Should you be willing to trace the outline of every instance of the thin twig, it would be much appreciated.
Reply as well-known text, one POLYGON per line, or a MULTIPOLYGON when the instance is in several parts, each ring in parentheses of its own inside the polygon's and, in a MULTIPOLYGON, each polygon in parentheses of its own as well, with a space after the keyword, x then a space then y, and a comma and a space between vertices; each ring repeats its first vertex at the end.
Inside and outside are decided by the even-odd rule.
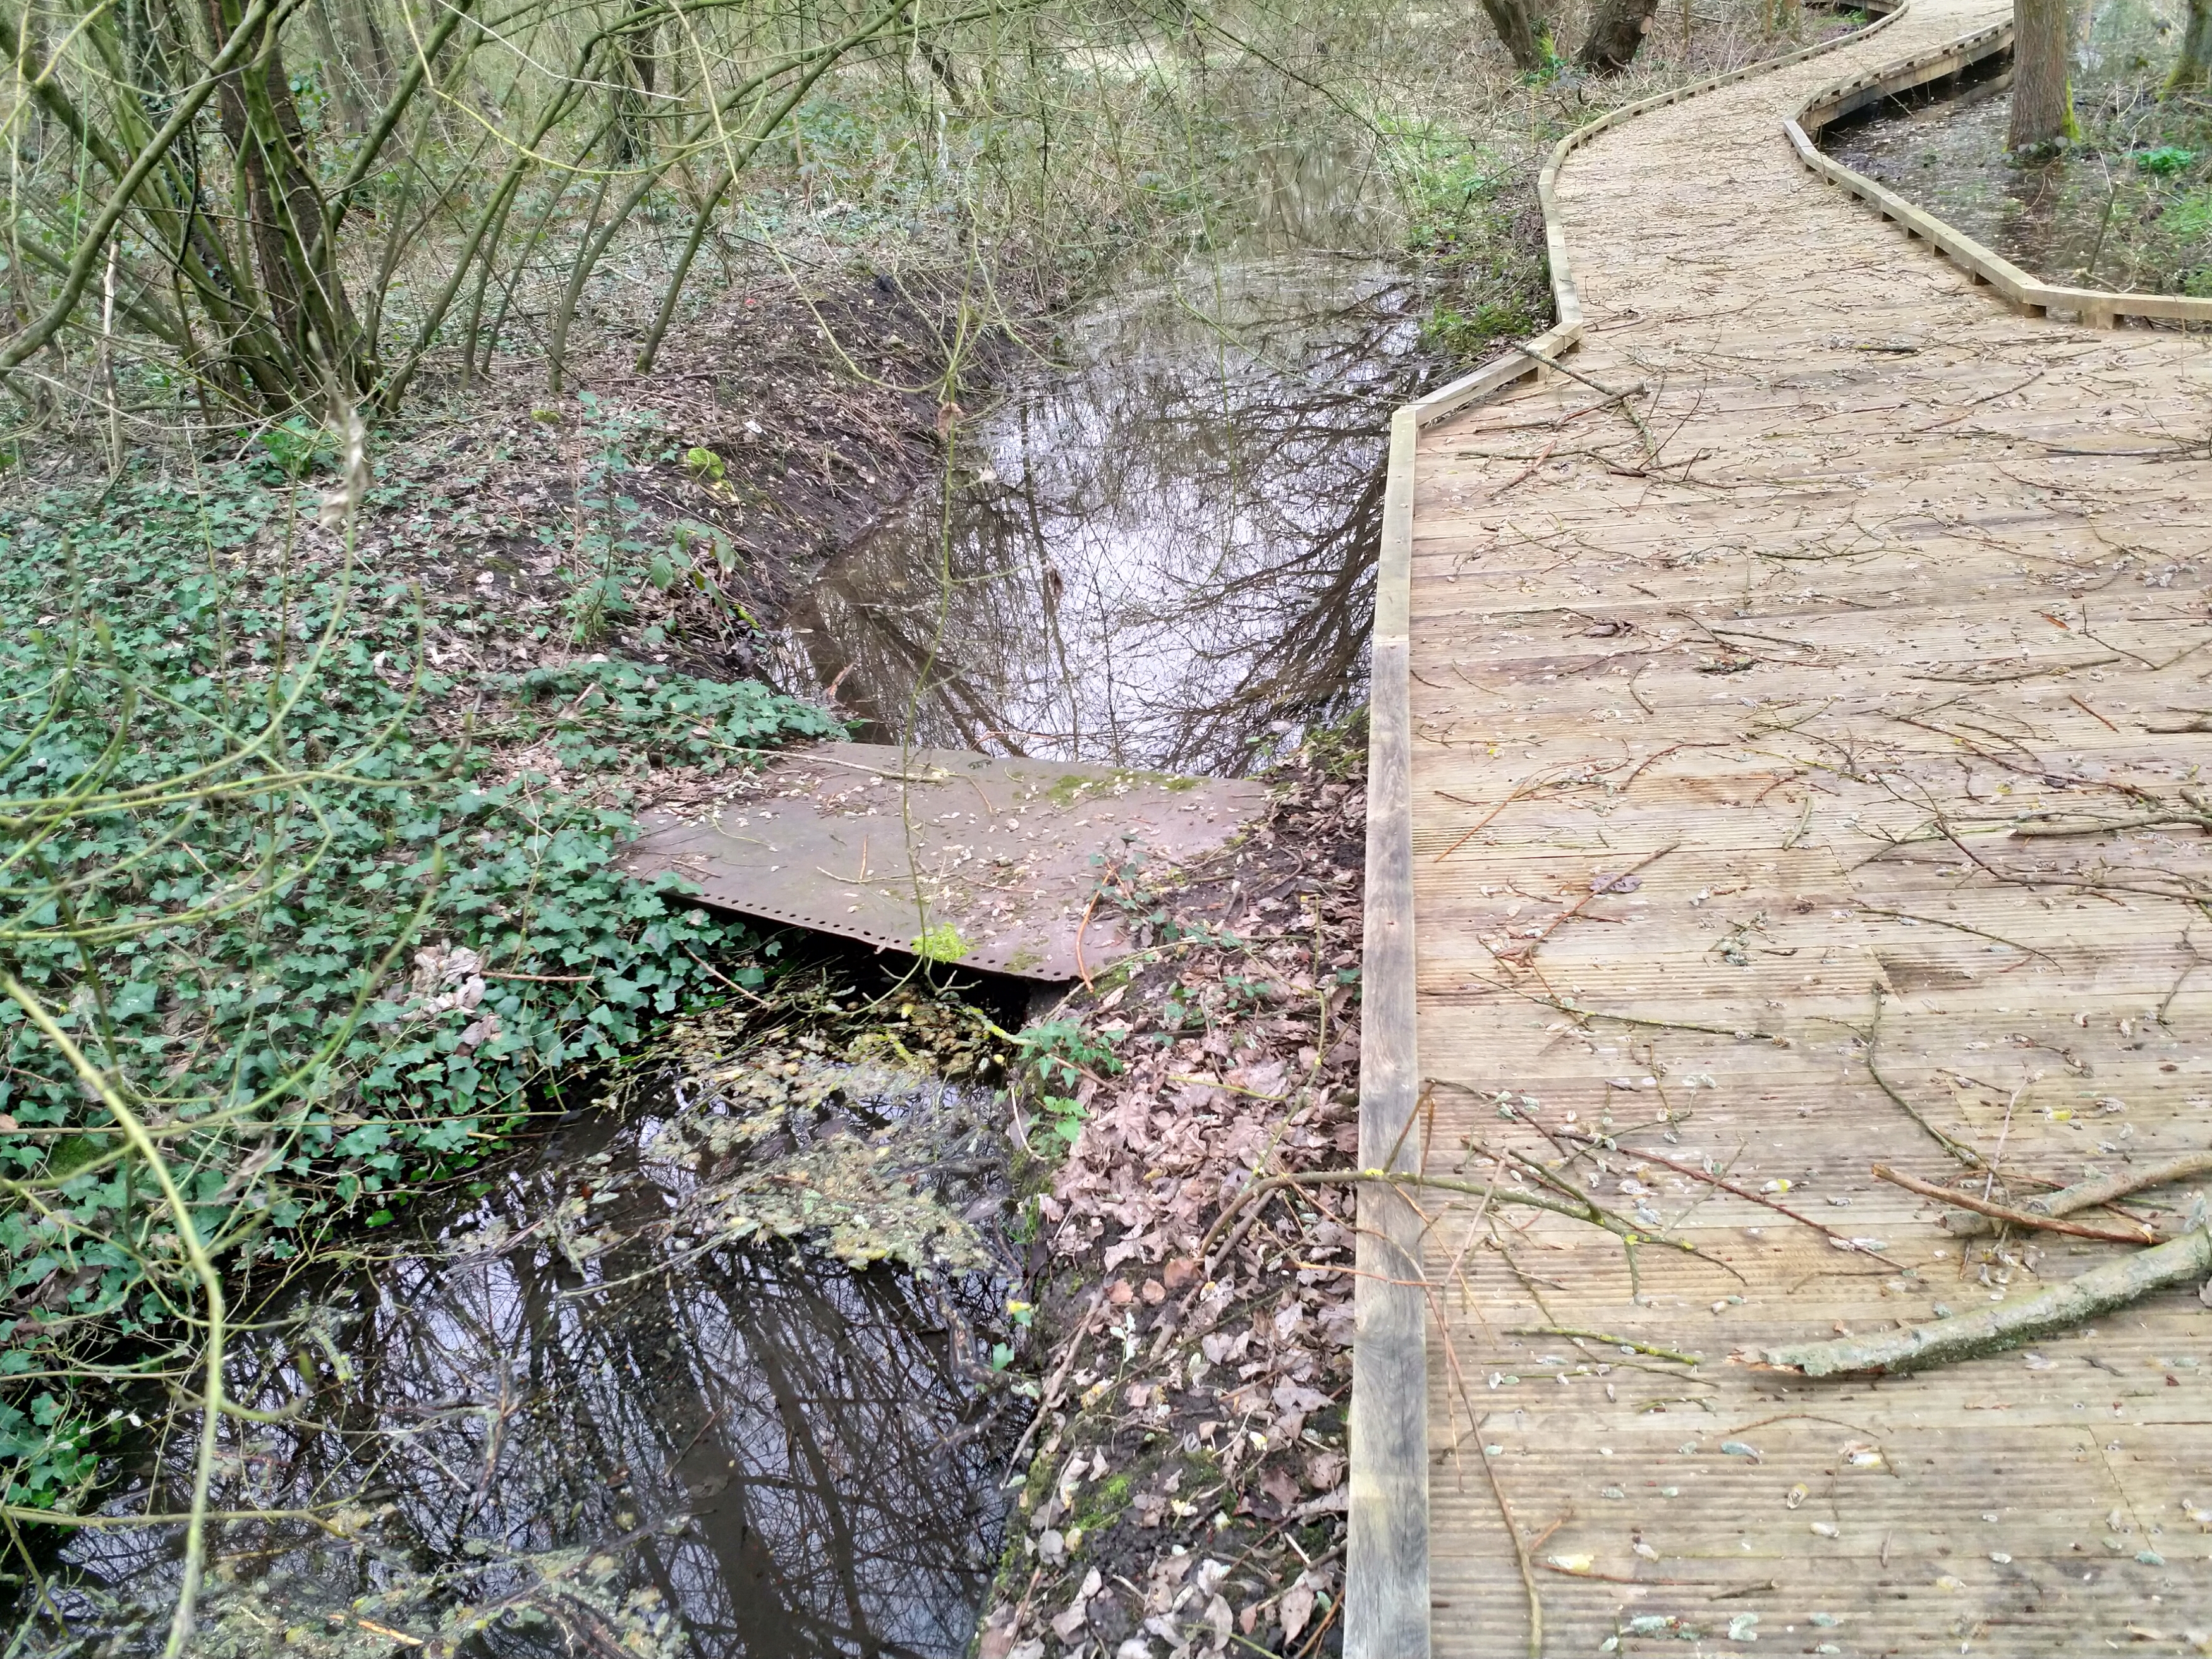
POLYGON ((1694 1366, 1702 1363, 1701 1357, 1640 1342, 1627 1337, 1596 1331, 1553 1326, 1526 1328, 1508 1328, 1506 1334, 1529 1336, 1552 1336, 1566 1339, 1594 1341, 1657 1358, 1694 1366))
POLYGON ((1925 1197, 1938 1200, 2018 1226, 2110 1243, 2149 1244, 2160 1242, 2159 1236, 2148 1227, 2125 1231, 2100 1228, 2017 1209, 1914 1177, 1878 1163, 1871 1166, 1871 1173, 1876 1177, 1925 1197))
POLYGON ((1528 1650, 1530 1659, 1541 1659, 1543 1646, 1543 1618, 1540 1596, 1533 1570, 1530 1553, 1518 1530, 1516 1522, 1496 1471, 1493 1460, 1482 1442, 1482 1431, 1488 1420, 1486 1417, 1475 1425, 1476 1449, 1513 1549, 1527 1599, 1529 1623, 1528 1650))
POLYGON ((1867 1034, 1867 1068, 1874 1081, 1899 1109, 1952 1156, 1972 1168, 1986 1168, 1986 1161, 1978 1152, 1939 1129, 1883 1077, 1876 1063, 1876 1040, 1883 1009, 1883 988, 1877 982, 1873 988, 1875 1006, 1874 1018, 1867 1034))

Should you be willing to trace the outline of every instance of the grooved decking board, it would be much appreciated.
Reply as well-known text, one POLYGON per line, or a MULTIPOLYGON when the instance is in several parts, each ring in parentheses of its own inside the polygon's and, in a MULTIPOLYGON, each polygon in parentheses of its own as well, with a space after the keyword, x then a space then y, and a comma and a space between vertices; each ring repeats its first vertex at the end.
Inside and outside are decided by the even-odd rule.
MULTIPOLYGON (((2204 836, 2182 824, 2023 839, 2021 823, 2139 816, 2132 788, 2171 803, 2211 755, 2212 696, 2212 354, 2194 337, 2027 318, 1795 160, 1781 126, 1816 91, 2002 19, 1990 0, 1920 0, 1877 38, 1636 118, 1572 154, 1555 191, 1587 329, 1570 368, 1632 399, 1660 453, 1589 385, 1557 375, 1423 429, 1413 493, 1407 683, 1419 1054, 1428 1172, 1489 1179, 1501 1148, 1557 1159, 1525 1114, 1555 1131, 1608 1124, 1618 1146, 1572 1168, 1625 1215, 1644 1214, 1711 1259, 1644 1246, 1635 1292, 1616 1242, 1522 1210, 1500 1249, 1475 1200, 1426 1193, 1431 1643, 1440 1656, 1526 1652, 1530 1608, 1498 1494, 1531 1544, 1547 1654, 1705 1650, 2018 1656, 2191 1652, 2212 1619, 2212 1312, 2179 1290, 2027 1349, 1908 1377, 1808 1383, 1730 1358, 1769 1345, 1973 1310, 2106 1260, 2115 1247, 2054 1237, 2010 1243, 1986 1272, 1925 1202, 1869 1175, 1875 1160, 1941 1182, 1960 1170, 1875 1080, 2014 1176, 2061 1181, 2212 1142, 2212 924, 2191 902, 2212 886, 2204 836), (1845 1249, 1769 1209, 1667 1170, 1649 1155, 1716 1169, 1881 1254, 1845 1249), (1510 1334, 1547 1323, 1704 1355, 1693 1376, 1600 1343, 1510 1334), (1589 892, 1652 854, 1632 892, 1589 892)), ((2152 1194, 2177 1223, 2191 1193, 2152 1194)))

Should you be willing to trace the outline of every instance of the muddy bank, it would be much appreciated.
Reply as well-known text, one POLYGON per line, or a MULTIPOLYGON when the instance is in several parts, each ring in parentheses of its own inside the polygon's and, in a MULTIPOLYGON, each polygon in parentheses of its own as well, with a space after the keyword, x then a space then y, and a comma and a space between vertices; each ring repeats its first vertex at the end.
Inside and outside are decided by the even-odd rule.
POLYGON ((572 365, 566 393, 550 396, 541 362, 498 358, 487 376, 427 388, 406 417, 370 433, 375 481, 356 532, 361 562, 380 578, 418 582, 430 599, 485 618, 474 630, 434 619, 435 654, 499 672, 599 651, 723 680, 760 673, 763 636, 821 564, 939 470, 947 425, 963 402, 974 404, 1066 294, 1050 276, 1018 271, 873 271, 863 265, 794 280, 773 270, 742 274, 708 312, 670 337, 651 374, 635 373, 630 340, 616 337, 572 365))
POLYGON ((1152 950, 1073 994, 1060 1012, 1059 1063, 1027 1090, 1042 1126, 1058 1121, 1075 1138, 1036 1205, 1042 1222, 1036 1282, 1050 1366, 978 1649, 982 1659, 1088 1654, 1138 1659, 1241 1651, 1297 1656, 1337 1652, 1350 1367, 1352 1205, 1343 1188, 1278 1189, 1222 1217, 1270 1176, 1345 1166, 1356 1147, 1358 979, 1364 808, 1358 732, 1310 746, 1273 779, 1280 793, 1243 843, 1183 872, 1114 872, 1107 892, 1150 922, 1152 950))

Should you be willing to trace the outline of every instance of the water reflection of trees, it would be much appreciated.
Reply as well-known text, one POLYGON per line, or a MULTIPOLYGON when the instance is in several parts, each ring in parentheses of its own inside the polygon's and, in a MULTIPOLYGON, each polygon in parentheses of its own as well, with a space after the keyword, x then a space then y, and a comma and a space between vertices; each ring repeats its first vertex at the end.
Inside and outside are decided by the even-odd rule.
MULTIPOLYGON (((228 1528, 220 1553, 254 1565, 282 1606, 286 1583, 312 1584, 324 1606, 390 1585, 396 1575, 445 1575, 447 1601, 493 1602, 529 1589, 546 1553, 621 1539, 619 1587, 658 1589, 702 1655, 951 1656, 964 1651, 998 1540, 992 1441, 964 1432, 977 1409, 940 1322, 935 1291, 900 1273, 796 1269, 787 1255, 721 1248, 690 1261, 679 1278, 654 1270, 677 1247, 650 1227, 674 1194, 641 1182, 612 1206, 631 1241, 580 1269, 536 1238, 492 1255, 398 1261, 243 1347, 229 1372, 234 1396, 264 1412, 305 1405, 295 1422, 234 1425, 216 1505, 228 1510, 351 1502, 385 1509, 370 1548, 332 1543, 310 1525, 280 1521, 228 1528)), ((70 1553, 80 1577, 158 1604, 174 1573, 173 1544, 123 1532, 86 1538, 70 1553)), ((567 1651, 579 1625, 556 1610, 549 1625, 495 1625, 476 1641, 494 1656, 567 1651)), ((189 1485, 191 1434, 164 1448, 134 1501, 179 1506, 189 1485)), ((493 1202, 519 1234, 550 1212, 555 1193, 525 1183, 493 1202)), ((952 1289, 969 1319, 988 1316, 987 1285, 952 1289)))
POLYGON ((1371 574, 1389 410, 1411 393, 1419 375, 1407 290, 1375 263, 1304 253, 1194 264, 1170 281, 1084 319, 1073 372, 1013 387, 969 460, 988 472, 945 502, 931 491, 838 556, 789 622, 814 685, 842 678, 838 695, 878 728, 950 746, 1209 771, 1246 770, 1272 746, 1273 723, 1322 719, 1358 700, 1371 611, 1371 574))

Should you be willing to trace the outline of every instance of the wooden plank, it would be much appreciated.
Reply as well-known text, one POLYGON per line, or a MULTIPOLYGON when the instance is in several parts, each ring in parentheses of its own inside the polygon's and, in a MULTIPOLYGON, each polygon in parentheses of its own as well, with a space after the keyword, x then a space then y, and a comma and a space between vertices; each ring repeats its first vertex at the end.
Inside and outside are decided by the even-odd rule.
MULTIPOLYGON (((1425 1311, 1418 1283, 1422 1243, 1419 1217, 1403 1197, 1386 1187, 1366 1187, 1358 1200, 1345 1638, 1346 1659, 1426 1659, 1430 1648, 1425 1311)), ((1379 558, 1371 665, 1364 929, 1359 1157, 1361 1169, 1418 1170, 1421 1152, 1415 1122, 1419 1099, 1407 703, 1408 604, 1413 480, 1419 421, 1413 409, 1395 414, 1379 558)))
POLYGON ((1132 845, 1163 861, 1188 860, 1226 842, 1265 807, 1265 787, 1251 781, 1178 778, 1109 766, 894 745, 826 743, 778 752, 760 772, 729 775, 702 799, 643 814, 641 836, 624 851, 623 867, 641 878, 672 872, 708 906, 1046 982, 1073 981, 1132 953, 1136 941, 1122 918, 1095 915, 1098 856, 1132 845))
MULTIPOLYGON (((1425 428, 1413 503, 1406 694, 1425 1173, 1528 1197, 1499 1157, 1554 1161, 1632 1225, 1698 1251, 1641 1246, 1633 1280, 1620 1240, 1580 1222, 1433 1189, 1415 1194, 1426 1221, 1431 1646, 1438 1656, 1527 1651, 1534 1583, 1549 1653, 1661 1654, 1778 1642, 1784 1652, 2184 1652, 2212 1622, 2212 1347, 2193 1295, 2177 1291, 2029 1349, 1905 1378, 1806 1382, 1730 1358, 1782 1343, 1988 1307, 2108 1259, 2114 1247, 2077 1239, 1954 1239, 1933 1205, 1871 1176, 1876 1160, 1940 1182, 1961 1173, 1939 1134, 2001 1164, 2000 1193, 2203 1146, 2212 1127, 2212 960, 2194 896, 2212 890, 2212 842, 2190 821, 2046 838, 2035 830, 2177 801, 2212 752, 2212 465, 2165 435, 2212 423, 2205 348, 2175 333, 2110 335, 2026 319, 1790 161, 1779 128, 1835 71, 1814 64, 1639 120, 1634 137, 1583 144, 1556 174, 1553 204, 1588 323, 1575 366, 1601 385, 1648 385, 1641 412, 1662 453, 1577 385, 1521 383, 1425 428)), ((1869 82, 2002 20, 2001 0, 1917 0, 1883 42, 1843 56, 1869 82)), ((2189 1214, 2185 1189, 2152 1195, 2169 1225, 2189 1214)))

